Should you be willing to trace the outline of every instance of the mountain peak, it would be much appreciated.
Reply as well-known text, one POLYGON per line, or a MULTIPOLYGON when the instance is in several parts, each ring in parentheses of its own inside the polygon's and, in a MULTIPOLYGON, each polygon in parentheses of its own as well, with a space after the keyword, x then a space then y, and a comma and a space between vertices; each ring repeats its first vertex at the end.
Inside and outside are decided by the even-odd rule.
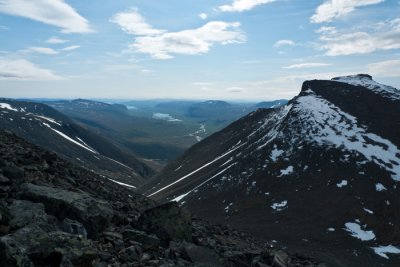
POLYGON ((371 75, 367 74, 357 74, 355 75, 351 75, 335 77, 330 80, 336 81, 337 80, 349 79, 370 80, 372 81, 373 79, 371 75))

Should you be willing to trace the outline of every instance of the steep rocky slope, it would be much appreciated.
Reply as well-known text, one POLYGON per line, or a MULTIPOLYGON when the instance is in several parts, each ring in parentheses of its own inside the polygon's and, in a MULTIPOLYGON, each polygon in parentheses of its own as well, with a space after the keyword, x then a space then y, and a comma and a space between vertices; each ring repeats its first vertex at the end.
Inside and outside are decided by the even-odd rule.
POLYGON ((325 80, 305 81, 301 93, 285 106, 275 109, 260 109, 239 120, 191 148, 180 159, 166 167, 162 173, 139 190, 149 196, 160 201, 176 200, 201 217, 220 223, 227 223, 241 229, 297 250, 310 251, 333 266, 400 266, 400 196, 399 192, 400 166, 400 92, 395 88, 377 83, 368 75, 358 75, 325 80))
POLYGON ((81 267, 94 266, 98 267, 115 266, 127 267, 138 266, 252 266, 264 267, 272 265, 280 267, 295 266, 325 266, 305 257, 297 255, 291 255, 270 245, 259 242, 244 234, 221 226, 214 226, 194 218, 174 202, 157 207, 155 202, 137 194, 131 189, 117 184, 91 171, 75 166, 52 153, 30 144, 9 132, 0 131, 0 265, 9 267, 46 266, 81 267))
POLYGON ((154 171, 144 163, 137 159, 135 155, 116 146, 108 140, 103 138, 89 130, 78 125, 68 117, 52 108, 46 105, 40 103, 21 101, 6 99, 0 99, 0 129, 4 129, 12 131, 18 135, 38 145, 56 152, 65 158, 75 163, 87 168, 93 169, 116 180, 135 186, 141 184, 150 176, 154 174, 154 171))

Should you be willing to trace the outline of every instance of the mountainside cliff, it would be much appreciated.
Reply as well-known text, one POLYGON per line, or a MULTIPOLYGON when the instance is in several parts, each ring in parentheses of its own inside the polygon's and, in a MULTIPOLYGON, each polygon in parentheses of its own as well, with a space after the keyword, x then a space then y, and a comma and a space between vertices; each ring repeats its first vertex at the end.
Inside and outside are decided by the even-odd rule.
POLYGON ((216 222, 225 223, 267 239, 272 239, 290 248, 302 251, 310 251, 333 266, 400 266, 400 197, 399 193, 400 165, 400 91, 392 87, 376 83, 370 75, 363 74, 325 80, 304 81, 301 93, 286 105, 276 109, 260 109, 241 119, 189 149, 181 158, 167 166, 164 171, 138 190, 159 201, 176 201, 201 217, 216 222))

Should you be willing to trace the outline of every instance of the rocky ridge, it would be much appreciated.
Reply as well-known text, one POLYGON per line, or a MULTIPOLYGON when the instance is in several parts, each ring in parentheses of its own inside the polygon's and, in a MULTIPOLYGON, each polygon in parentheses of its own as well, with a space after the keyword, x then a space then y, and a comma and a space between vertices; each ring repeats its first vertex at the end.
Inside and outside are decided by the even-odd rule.
POLYGON ((158 206, 155 202, 135 193, 131 189, 114 183, 88 170, 78 167, 60 158, 55 154, 28 143, 10 132, 0 130, 0 266, 116 266, 256 266, 260 267, 273 266, 325 266, 309 258, 298 255, 292 255, 269 244, 262 243, 249 236, 226 227, 211 225, 193 217, 186 211, 173 202, 158 206))

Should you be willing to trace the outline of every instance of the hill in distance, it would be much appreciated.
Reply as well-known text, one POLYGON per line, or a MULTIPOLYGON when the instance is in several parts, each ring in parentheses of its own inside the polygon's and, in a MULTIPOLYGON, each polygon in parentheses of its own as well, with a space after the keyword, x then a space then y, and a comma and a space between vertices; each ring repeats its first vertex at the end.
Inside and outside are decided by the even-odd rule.
POLYGON ((21 101, 6 99, 0 99, 0 129, 11 131, 37 145, 53 151, 74 163, 87 168, 95 170, 115 180, 134 186, 138 186, 155 173, 153 169, 140 160, 133 154, 116 146, 110 141, 98 135, 85 127, 77 124, 67 116, 47 105, 35 102, 21 101))

